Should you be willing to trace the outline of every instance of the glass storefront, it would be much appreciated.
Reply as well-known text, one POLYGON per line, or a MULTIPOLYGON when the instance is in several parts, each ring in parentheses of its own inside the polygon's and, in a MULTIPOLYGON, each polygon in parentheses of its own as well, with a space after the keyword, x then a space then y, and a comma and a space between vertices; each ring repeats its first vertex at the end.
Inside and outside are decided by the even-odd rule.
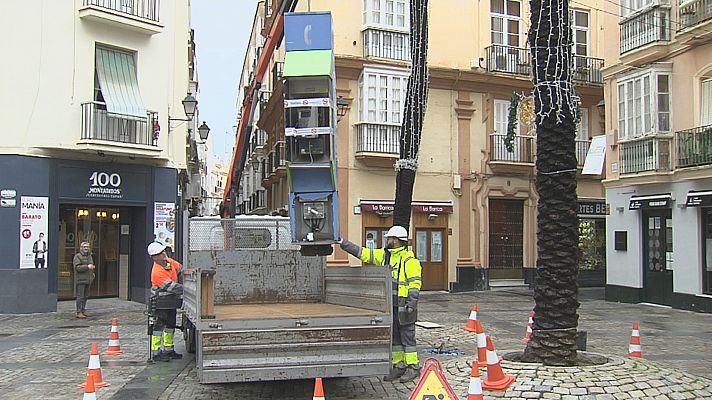
POLYGON ((578 265, 580 270, 596 271, 597 270, 605 270, 606 264, 606 242, 605 219, 595 218, 580 218, 579 221, 578 265))
POLYGON ((119 282, 119 258, 120 210, 116 208, 77 206, 60 206, 59 258, 58 299, 63 300, 75 298, 74 270, 72 263, 74 255, 79 251, 79 246, 82 241, 89 241, 96 268, 94 281, 90 287, 90 297, 113 297, 118 296, 119 282))

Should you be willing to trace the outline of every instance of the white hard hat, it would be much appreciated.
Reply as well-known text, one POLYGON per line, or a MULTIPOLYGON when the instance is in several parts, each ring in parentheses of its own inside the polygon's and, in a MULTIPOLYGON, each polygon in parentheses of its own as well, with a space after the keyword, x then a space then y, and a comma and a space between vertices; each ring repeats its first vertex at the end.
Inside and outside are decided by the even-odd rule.
POLYGON ((385 236, 388 237, 394 237, 399 239, 403 241, 408 241, 408 233, 406 229, 404 227, 395 225, 397 226, 395 226, 391 227, 387 232, 385 236))
POLYGON ((153 242, 148 245, 147 250, 147 251, 150 256, 154 256, 162 253, 166 248, 167 247, 163 244, 158 242, 153 242))

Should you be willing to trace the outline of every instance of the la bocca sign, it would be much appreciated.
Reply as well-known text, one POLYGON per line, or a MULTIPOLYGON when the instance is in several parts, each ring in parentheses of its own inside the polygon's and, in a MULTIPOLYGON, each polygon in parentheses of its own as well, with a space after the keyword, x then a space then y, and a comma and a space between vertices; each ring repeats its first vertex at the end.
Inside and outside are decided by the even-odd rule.
POLYGON ((86 197, 91 198, 122 199, 123 195, 121 185, 122 180, 120 174, 114 172, 112 173, 100 171, 93 171, 89 178, 90 185, 87 192, 86 197))

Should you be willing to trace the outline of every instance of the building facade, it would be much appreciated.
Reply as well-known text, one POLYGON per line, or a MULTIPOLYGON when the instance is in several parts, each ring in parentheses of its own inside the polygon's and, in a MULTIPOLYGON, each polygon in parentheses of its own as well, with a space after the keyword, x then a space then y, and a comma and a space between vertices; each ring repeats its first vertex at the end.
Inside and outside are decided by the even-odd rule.
POLYGON ((190 90, 197 91, 194 44, 189 20, 189 2, 75 0, 62 2, 14 1, 5 4, 0 20, 4 34, 13 37, 4 50, 10 63, 3 63, 3 88, 12 96, 3 96, 0 105, 7 124, 0 150, 2 205, 0 209, 0 286, 0 313, 55 311, 57 301, 75 297, 73 258, 83 240, 90 243, 96 268, 91 297, 119 297, 143 302, 148 289, 150 261, 145 251, 147 243, 158 238, 180 254, 181 216, 186 210, 190 177, 195 162, 194 123, 186 118, 181 102, 190 90))
POLYGON ((606 298, 613 301, 646 302, 708 312, 712 311, 712 200, 712 83, 712 8, 710 1, 693 0, 681 2, 650 1, 642 2, 622 2, 620 9, 608 7, 615 17, 607 18, 606 30, 614 33, 606 37, 608 66, 604 69, 607 137, 608 146, 606 196, 612 212, 608 220, 607 251, 608 270, 606 298))
MULTIPOLYGON (((532 282, 536 256, 536 209, 535 172, 536 140, 531 111, 531 62, 524 36, 528 29, 528 3, 514 0, 494 0, 478 3, 458 1, 451 7, 429 6, 429 96, 413 196, 411 238, 413 249, 424 266, 424 288, 431 290, 471 290, 488 288, 489 280, 511 278, 532 282), (518 120, 512 152, 504 145, 514 93, 523 96, 512 117, 518 120)), ((336 2, 316 0, 298 3, 295 11, 330 11, 334 21, 336 88, 340 103, 337 139, 341 236, 368 247, 384 246, 384 234, 392 223, 395 180, 394 163, 399 153, 398 141, 410 64, 409 0, 391 0, 336 2)), ((270 55, 270 71, 262 82, 263 92, 254 129, 266 132, 266 136, 251 135, 257 146, 248 149, 250 161, 242 173, 237 208, 239 213, 279 213, 287 210, 288 192, 284 148, 283 67, 284 45, 270 55), (266 199, 265 210, 255 210, 247 200, 264 189, 266 199), (254 180, 252 168, 258 168, 262 178, 254 180)), ((604 134, 599 104, 603 98, 601 12, 592 7, 574 8, 575 66, 574 79, 582 110, 578 127, 577 156, 582 167, 592 136, 604 134)), ((602 285, 605 265, 604 235, 606 209, 600 177, 578 174, 578 185, 585 251, 580 265, 598 274, 602 285)), ((252 35, 256 37, 267 35, 280 1, 260 2, 252 35)), ((328 265, 343 266, 358 262, 337 248, 328 265)), ((249 76, 260 50, 259 41, 255 41, 256 50, 249 50, 242 76, 249 76)))

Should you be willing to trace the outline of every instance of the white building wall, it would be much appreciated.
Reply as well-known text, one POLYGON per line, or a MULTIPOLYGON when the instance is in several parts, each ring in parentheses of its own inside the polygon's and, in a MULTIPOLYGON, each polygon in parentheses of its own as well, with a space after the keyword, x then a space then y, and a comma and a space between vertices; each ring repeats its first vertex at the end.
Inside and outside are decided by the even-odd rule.
POLYGON ((629 199, 636 193, 630 188, 620 188, 616 189, 608 189, 605 194, 611 210, 606 222, 607 232, 607 257, 606 262, 607 284, 639 288, 643 288, 642 273, 642 258, 641 219, 639 211, 628 210, 629 199), (627 251, 615 251, 615 231, 627 231, 627 251))

